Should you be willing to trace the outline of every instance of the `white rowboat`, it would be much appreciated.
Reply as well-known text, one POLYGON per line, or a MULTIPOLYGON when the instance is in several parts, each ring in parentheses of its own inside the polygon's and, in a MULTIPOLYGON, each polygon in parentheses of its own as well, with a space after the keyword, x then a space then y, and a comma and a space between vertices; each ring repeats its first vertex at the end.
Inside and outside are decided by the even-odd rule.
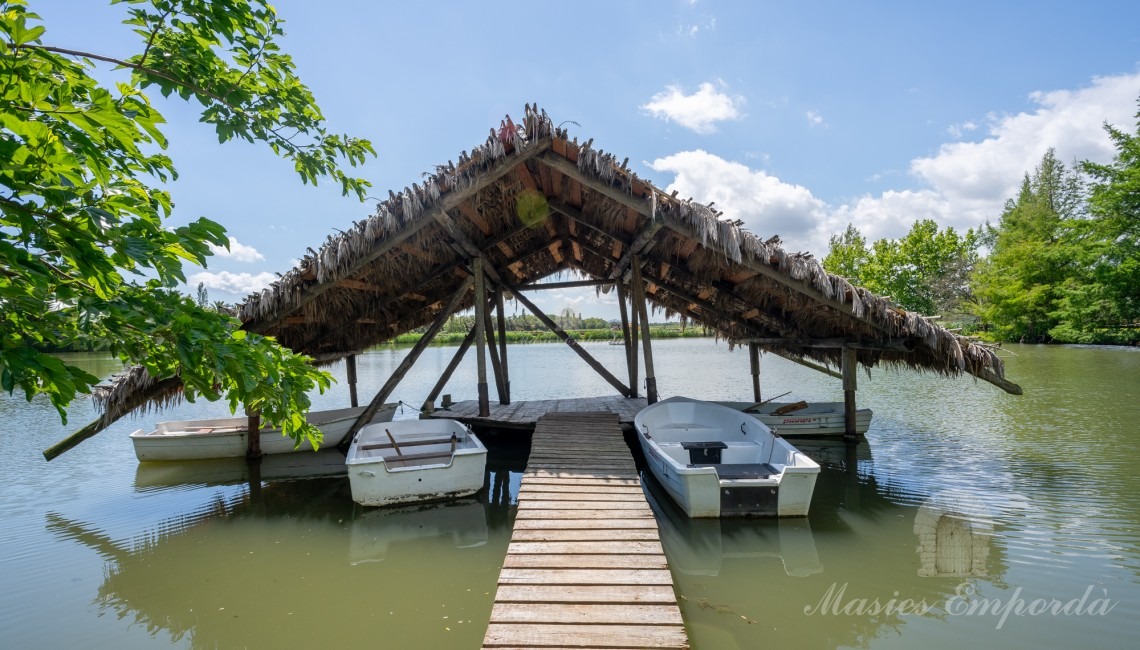
POLYGON ((807 516, 820 466, 751 415, 715 403, 675 397, 647 407, 635 416, 634 425, 649 468, 673 500, 692 518, 710 517, 807 516))
POLYGON ((452 498, 473 494, 484 485, 487 449, 463 423, 448 419, 425 420, 405 420, 384 424, 369 425, 360 430, 352 441, 346 460, 353 500, 362 505, 380 506, 452 498))
MULTIPOLYGON (((794 405, 789 403, 771 402, 757 406, 752 402, 737 402, 719 401, 715 403, 751 414, 784 437, 805 436, 841 436, 845 434, 845 425, 844 404, 840 402, 822 402, 808 403, 806 407, 778 415, 775 411, 794 405)), ((871 409, 856 409, 856 433, 864 436, 870 425, 873 413, 871 409)))
MULTIPOLYGON (((248 418, 241 417, 196 420, 159 422, 154 431, 137 430, 130 435, 138 461, 170 461, 241 457, 246 456, 248 445, 248 418)), ((329 448, 339 444, 366 406, 333 410, 311 411, 307 420, 322 431, 324 439, 320 447, 329 448)), ((259 444, 263 454, 275 454, 313 450, 306 442, 297 448, 293 439, 283 435, 279 428, 267 428, 260 431, 259 444)), ((393 403, 383 405, 371 422, 390 422, 398 404, 393 403)))

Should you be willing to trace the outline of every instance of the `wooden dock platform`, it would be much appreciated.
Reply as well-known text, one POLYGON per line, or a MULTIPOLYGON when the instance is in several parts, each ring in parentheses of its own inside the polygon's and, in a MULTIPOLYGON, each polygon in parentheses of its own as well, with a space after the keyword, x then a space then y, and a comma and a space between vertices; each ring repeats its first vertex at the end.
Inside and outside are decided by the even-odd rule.
POLYGON ((527 467, 522 480, 514 529, 500 578, 483 648, 688 648, 688 642, 654 515, 644 497, 634 463, 614 412, 552 412, 538 417, 527 467))
POLYGON ((550 413, 594 413, 607 412, 617 414, 620 424, 632 424, 635 415, 647 406, 646 398, 628 398, 616 395, 610 396, 546 400, 517 401, 504 405, 491 401, 489 416, 478 417, 478 400, 467 400, 455 403, 445 410, 437 410, 426 417, 455 419, 474 426, 486 426, 500 428, 519 428, 532 429, 543 415, 550 413))

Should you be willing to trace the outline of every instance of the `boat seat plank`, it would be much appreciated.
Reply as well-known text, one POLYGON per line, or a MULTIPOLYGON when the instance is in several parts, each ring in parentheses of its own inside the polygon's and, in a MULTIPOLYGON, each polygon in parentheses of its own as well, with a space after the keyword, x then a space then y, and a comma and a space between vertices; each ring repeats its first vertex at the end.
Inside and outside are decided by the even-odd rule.
POLYGON ((681 447, 686 450, 699 449, 727 449, 727 444, 723 441, 694 441, 690 442, 680 442, 681 447))
POLYGON ((405 454, 401 456, 384 457, 385 464, 390 466, 396 463, 405 463, 404 467, 410 462, 415 465, 444 464, 450 463, 452 458, 450 451, 445 452, 428 452, 417 454, 405 454))
POLYGON ((731 480, 744 479, 761 479, 780 474, 780 470, 767 463, 747 464, 691 464, 690 467, 711 467, 715 469, 719 478, 731 480))
MULTIPOLYGON (((418 446, 422 446, 436 444, 451 444, 451 437, 445 438, 431 438, 417 439, 405 441, 398 441, 399 448, 418 446)), ((371 443, 359 445, 359 449, 363 451, 389 449, 393 449, 392 442, 382 442, 380 443, 371 443)))

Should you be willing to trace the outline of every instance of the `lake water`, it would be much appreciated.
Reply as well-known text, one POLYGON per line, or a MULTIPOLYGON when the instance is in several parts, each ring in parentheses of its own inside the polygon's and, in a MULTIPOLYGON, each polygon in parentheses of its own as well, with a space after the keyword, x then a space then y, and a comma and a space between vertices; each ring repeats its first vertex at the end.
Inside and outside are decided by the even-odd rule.
MULTIPOLYGON (((800 444, 823 465, 809 519, 770 521, 688 521, 649 484, 693 648, 1132 647, 1140 636, 1140 367, 1140 349, 1013 346, 1003 351, 1010 377, 1027 391, 1012 397, 985 383, 879 369, 859 376, 859 404, 876 412, 865 444, 800 444)), ((306 454, 302 462, 266 459, 258 482, 241 461, 177 465, 136 463, 127 434, 156 421, 222 415, 220 404, 190 404, 124 421, 48 464, 40 451, 94 417, 89 404, 77 403, 64 427, 49 404, 0 396, 0 648, 305 647, 476 648, 482 640, 511 530, 519 481, 528 450, 526 437, 507 433, 485 436, 491 450, 486 488, 473 499, 430 508, 362 509, 352 503, 345 478, 278 478, 340 464, 336 455, 306 454)), ((660 394, 743 401, 751 397, 747 353, 709 339, 655 342, 660 394)), ((513 396, 516 400, 612 394, 612 389, 560 343, 510 347, 513 396)), ((841 400, 839 381, 765 354, 761 367, 766 397, 792 391, 784 400, 841 400)), ((393 397, 419 405, 455 348, 427 350, 393 397)), ((365 354, 358 361, 361 396, 374 394, 406 351, 384 350, 365 354)), ((457 400, 474 398, 474 362, 468 358, 446 390, 457 400)), ((315 401, 324 408, 348 405, 343 365, 329 369, 343 382, 315 401)), ((622 349, 604 344, 588 346, 611 370, 622 368, 622 349)), ((117 366, 98 354, 72 357, 95 374, 108 375, 117 366)))

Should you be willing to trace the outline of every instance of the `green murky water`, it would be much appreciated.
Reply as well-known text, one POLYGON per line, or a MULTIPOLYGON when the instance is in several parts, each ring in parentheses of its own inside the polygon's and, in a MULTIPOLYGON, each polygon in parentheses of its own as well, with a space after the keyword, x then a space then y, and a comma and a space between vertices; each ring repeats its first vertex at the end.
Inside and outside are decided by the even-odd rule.
MULTIPOLYGON (((882 371, 860 376, 859 402, 876 413, 866 444, 799 443, 824 466, 807 520, 692 522, 649 486, 694 649, 797 647, 1131 647, 1140 634, 1140 450, 1140 350, 1014 346, 1005 354, 1010 376, 1026 388, 1026 396, 1011 397, 984 383, 882 371)), ((425 508, 366 510, 353 505, 335 454, 267 459, 256 478, 241 461, 139 465, 126 434, 154 423, 155 413, 124 422, 49 464, 39 452, 68 432, 49 405, 0 397, 0 648, 101 647, 277 648, 358 645, 389 647, 475 648, 482 639, 510 529, 527 442, 507 433, 485 437, 491 450, 486 488, 473 499, 425 508)), ((747 354, 709 340, 672 340, 655 345, 660 392, 710 399, 749 399, 747 354)), ((608 385, 560 345, 512 346, 510 356, 515 400, 610 394, 608 385)), ((793 391, 786 399, 836 400, 839 382, 766 355, 762 379, 769 395, 793 391)), ((417 404, 446 364, 453 349, 435 348, 426 352, 395 396, 417 404)), ((366 354, 358 363, 362 395, 376 390, 404 354, 401 350, 366 354)), ((468 359, 447 388, 459 400, 473 397, 474 367, 468 359)), ((156 417, 173 420, 221 415, 216 405, 188 404, 156 417)), ((621 349, 603 344, 589 347, 610 368, 620 368, 621 349)), ((342 385, 317 400, 322 408, 346 405, 348 389, 342 385)), ((116 369, 106 358, 78 357, 98 375, 116 369)), ((72 425, 85 423, 93 413, 84 405, 73 409, 72 425)))

